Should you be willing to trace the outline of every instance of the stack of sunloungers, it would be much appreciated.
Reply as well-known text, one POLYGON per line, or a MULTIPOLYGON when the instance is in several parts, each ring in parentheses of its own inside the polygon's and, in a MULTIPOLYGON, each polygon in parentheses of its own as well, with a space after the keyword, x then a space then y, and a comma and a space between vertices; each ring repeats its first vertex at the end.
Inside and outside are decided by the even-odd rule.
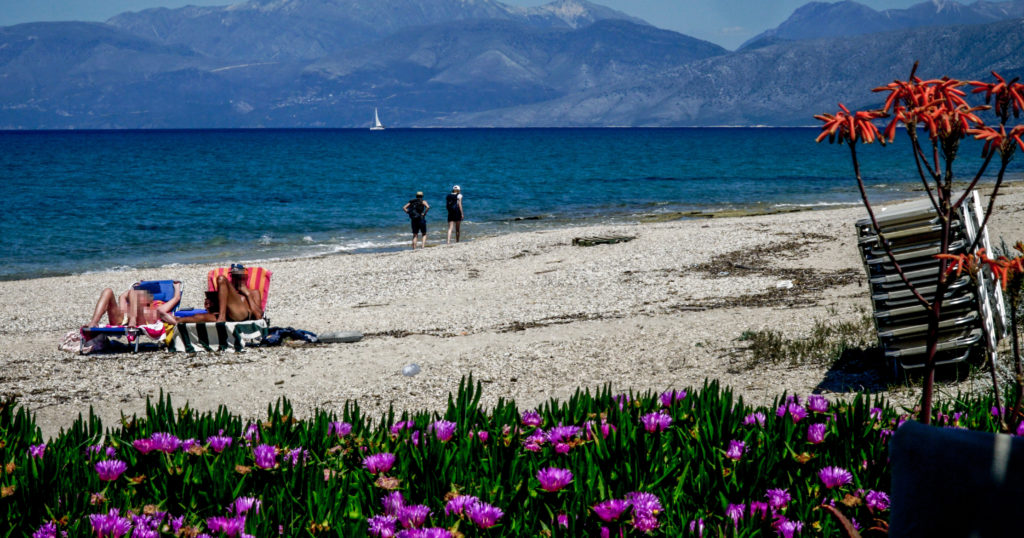
MULTIPOLYGON (((870 220, 867 218, 857 221, 858 243, 868 276, 879 342, 895 374, 925 366, 927 356, 928 313, 898 273, 870 220)), ((943 296, 936 361, 939 365, 956 363, 983 356, 988 342, 992 350, 1006 330, 1006 316, 1000 288, 988 270, 982 270, 976 279, 964 272, 958 277, 955 272, 947 277, 948 285, 943 296)), ((875 209, 877 222, 904 274, 922 296, 930 302, 936 298, 940 260, 934 257, 941 249, 942 224, 929 199, 875 209)), ((982 212, 978 196, 975 191, 953 218, 949 246, 950 254, 966 253, 980 232, 979 246, 991 252, 986 230, 981 228, 982 212)))

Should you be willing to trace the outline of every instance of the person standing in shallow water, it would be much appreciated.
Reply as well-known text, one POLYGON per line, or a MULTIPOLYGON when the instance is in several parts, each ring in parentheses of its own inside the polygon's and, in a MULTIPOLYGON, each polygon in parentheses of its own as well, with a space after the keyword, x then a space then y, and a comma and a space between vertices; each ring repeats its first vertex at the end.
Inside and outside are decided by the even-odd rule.
POLYGON ((407 213, 410 218, 413 237, 412 242, 412 249, 416 249, 417 236, 422 233, 421 248, 425 248, 427 236, 426 221, 426 215, 430 208, 429 204, 424 200, 422 192, 417 192, 416 197, 403 206, 403 210, 407 213))
POLYGON ((461 190, 459 185, 454 185, 451 193, 446 196, 446 206, 448 214, 448 223, 447 244, 451 244, 452 233, 454 229, 456 242, 460 242, 460 233, 461 223, 464 217, 463 211, 461 190))

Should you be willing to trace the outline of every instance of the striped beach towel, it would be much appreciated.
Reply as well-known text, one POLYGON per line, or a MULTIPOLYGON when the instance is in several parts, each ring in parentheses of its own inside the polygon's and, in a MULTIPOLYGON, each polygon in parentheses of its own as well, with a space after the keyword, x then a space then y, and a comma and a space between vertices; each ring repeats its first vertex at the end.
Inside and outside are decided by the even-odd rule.
MULTIPOLYGON (((251 289, 258 289, 262 298, 261 308, 266 311, 270 281, 272 272, 261 267, 248 267, 246 270, 246 286, 251 289)), ((219 276, 224 276, 230 278, 230 268, 221 267, 211 270, 208 274, 208 291, 217 291, 216 281, 219 276)))
POLYGON ((179 324, 175 327, 173 338, 169 346, 169 351, 190 353, 216 351, 242 352, 247 343, 263 339, 267 334, 267 321, 262 319, 254 321, 197 323, 179 324))

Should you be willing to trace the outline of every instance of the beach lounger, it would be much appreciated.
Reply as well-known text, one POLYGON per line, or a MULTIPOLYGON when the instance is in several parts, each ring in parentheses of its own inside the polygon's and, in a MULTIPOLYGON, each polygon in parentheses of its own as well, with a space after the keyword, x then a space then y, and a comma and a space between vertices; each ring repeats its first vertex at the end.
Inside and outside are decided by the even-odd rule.
MULTIPOLYGON (((267 309, 272 272, 261 267, 248 267, 246 271, 246 287, 259 290, 262 298, 261 305, 264 315, 263 319, 234 322, 181 323, 176 326, 172 340, 169 346, 169 351, 196 353, 194 352, 215 351, 242 352, 248 344, 266 337, 269 324, 267 309)), ((218 276, 229 276, 230 268, 215 268, 208 273, 208 291, 216 291, 218 276)), ((205 309, 188 311, 188 315, 206 313, 205 309)))
MULTIPOLYGON (((163 325, 161 321, 159 330, 152 326, 149 331, 142 327, 114 326, 84 327, 80 328, 82 343, 98 336, 105 336, 109 338, 127 338, 133 352, 137 352, 144 338, 162 345, 163 341, 163 325), (151 330, 155 335, 151 334, 151 330)), ((134 286, 133 289, 146 291, 151 294, 154 300, 168 302, 174 298, 174 280, 158 280, 154 281, 143 281, 134 286)), ((178 308, 180 302, 170 311, 174 313, 178 308)))

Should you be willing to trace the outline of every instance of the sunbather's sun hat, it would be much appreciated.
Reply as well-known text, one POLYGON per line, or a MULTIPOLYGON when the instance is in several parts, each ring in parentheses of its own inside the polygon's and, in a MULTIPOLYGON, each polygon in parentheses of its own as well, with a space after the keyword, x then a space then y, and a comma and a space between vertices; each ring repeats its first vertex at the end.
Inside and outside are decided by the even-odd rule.
POLYGON ((452 189, 454 191, 459 191, 461 190, 459 185, 454 185, 452 189))

